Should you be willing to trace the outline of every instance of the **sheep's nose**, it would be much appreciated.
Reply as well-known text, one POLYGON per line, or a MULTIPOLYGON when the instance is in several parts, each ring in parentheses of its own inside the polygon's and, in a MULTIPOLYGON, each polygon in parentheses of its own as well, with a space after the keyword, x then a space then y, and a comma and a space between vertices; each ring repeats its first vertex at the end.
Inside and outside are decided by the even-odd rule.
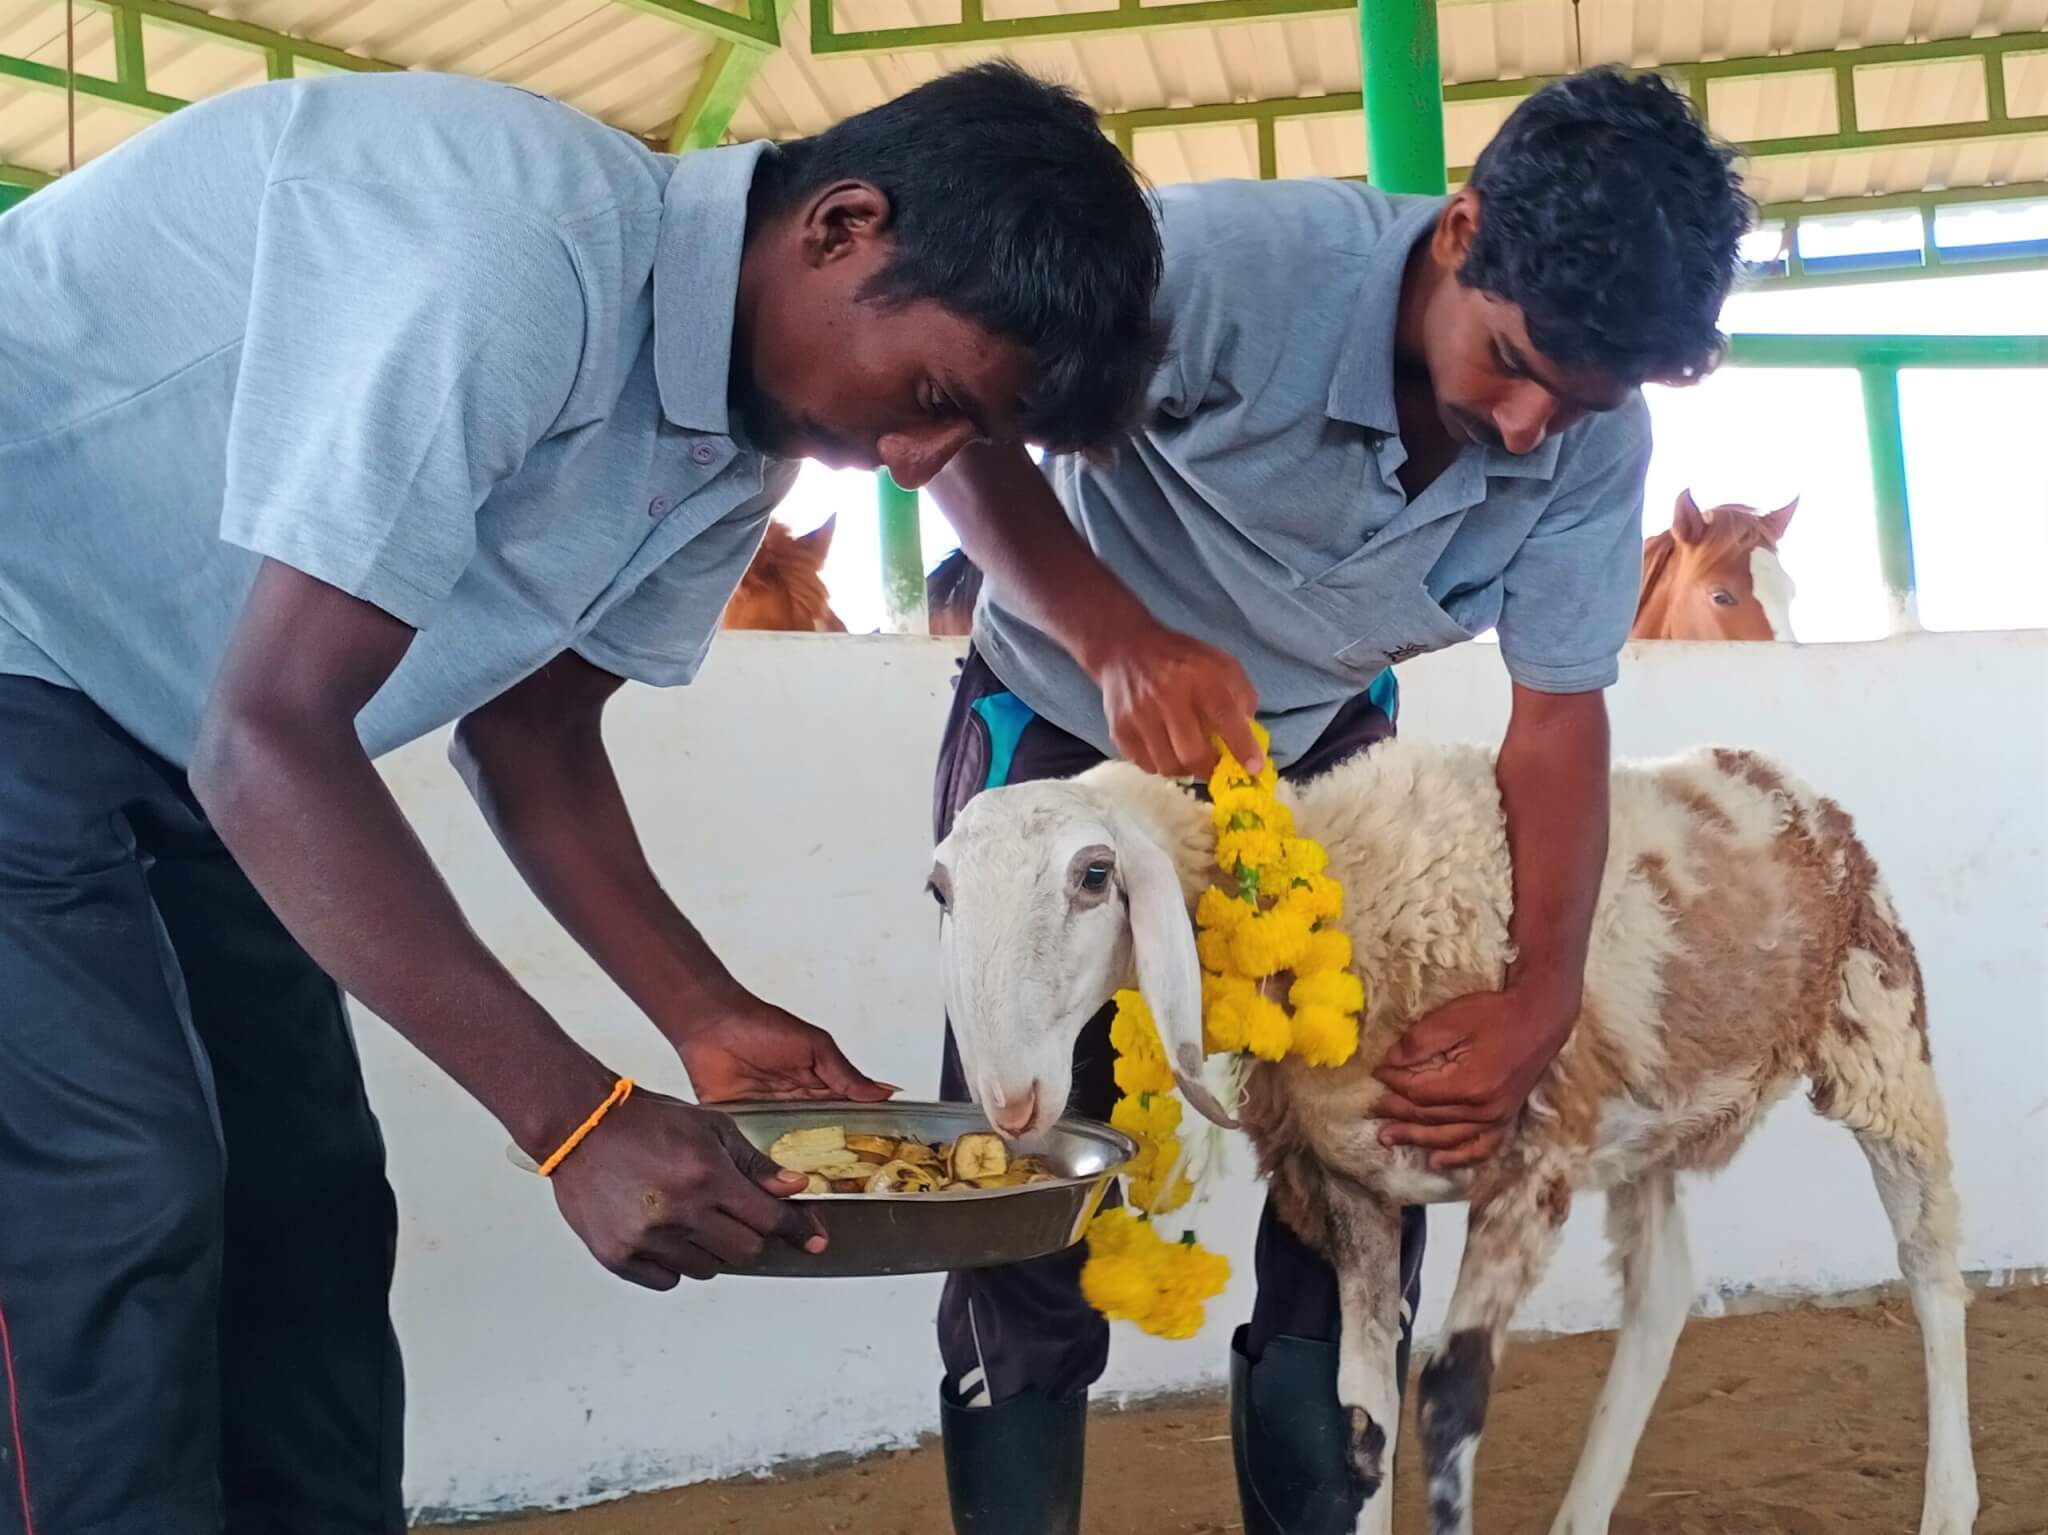
POLYGON ((991 1106, 989 1111, 992 1122, 1006 1135, 1020 1136, 1030 1129, 1036 1114, 1038 1090, 1035 1083, 1021 1099, 1015 1101, 1003 1100, 991 1106))

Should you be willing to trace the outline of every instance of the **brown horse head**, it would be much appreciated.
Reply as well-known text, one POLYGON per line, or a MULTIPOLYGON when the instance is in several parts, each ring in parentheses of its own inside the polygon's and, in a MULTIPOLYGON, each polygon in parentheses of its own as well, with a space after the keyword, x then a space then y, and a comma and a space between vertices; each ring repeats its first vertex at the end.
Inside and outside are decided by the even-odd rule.
POLYGON ((812 532, 798 537, 771 520, 759 550, 724 612, 722 628, 733 629, 844 633, 845 625, 832 610, 821 572, 831 545, 835 519, 829 519, 812 532))
POLYGON ((1634 639, 1722 640, 1792 640, 1789 612, 1794 587, 1776 552, 1797 507, 1797 499, 1766 515, 1741 505, 1722 505, 1703 512, 1687 490, 1678 498, 1671 530, 1651 537, 1644 544, 1641 595, 1631 635, 1634 639))

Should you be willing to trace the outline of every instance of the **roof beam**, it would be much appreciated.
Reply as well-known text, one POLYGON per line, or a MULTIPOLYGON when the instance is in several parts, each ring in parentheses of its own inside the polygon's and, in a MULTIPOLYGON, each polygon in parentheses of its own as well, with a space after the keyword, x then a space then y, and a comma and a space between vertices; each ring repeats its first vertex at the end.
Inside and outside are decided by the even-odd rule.
MULTIPOLYGON (((152 116, 166 115, 191 103, 186 99, 149 88, 143 22, 181 30, 218 42, 260 50, 270 79, 292 78, 301 60, 344 71, 383 72, 403 70, 404 66, 209 12, 171 0, 85 0, 110 16, 115 34, 116 74, 114 79, 82 74, 69 80, 63 67, 24 57, 0 53, 0 78, 56 92, 72 88, 84 99, 152 116)), ((620 0, 637 9, 714 38, 713 51, 669 138, 680 149, 718 142, 762 62, 780 43, 780 16, 790 0, 749 0, 748 12, 740 15, 696 0, 620 0)), ((18 199, 49 178, 23 167, 0 167, 0 208, 18 199)))
MULTIPOLYGON (((667 137, 667 152, 678 154, 720 143, 759 71, 775 49, 773 43, 766 47, 723 37, 714 44, 677 115, 667 137)), ((779 37, 780 20, 793 0, 749 0, 756 8, 764 7, 773 32, 779 37)))
POLYGON ((114 14, 118 36, 127 12, 137 30, 136 61, 140 62, 139 23, 142 18, 223 42, 233 43, 345 71, 398 71, 403 66, 223 16, 170 0, 88 0, 94 7, 114 14))
POLYGON ((679 154, 716 145, 723 136, 767 54, 764 50, 748 47, 722 39, 714 45, 675 120, 668 137, 667 152, 679 154))
MULTIPOLYGON (((83 74, 75 76, 75 91, 79 98, 151 115, 164 115, 188 104, 184 99, 152 92, 142 85, 83 74)), ((63 68, 8 54, 0 54, 0 78, 61 92, 67 89, 67 73, 63 68)))
POLYGON ((289 77, 296 62, 302 60, 349 71, 394 71, 403 67, 200 10, 169 0, 88 0, 96 8, 109 14, 115 27, 116 79, 80 74, 70 81, 64 68, 22 57, 0 53, 0 77, 59 92, 72 86, 79 97, 149 115, 164 115, 190 104, 186 99, 154 91, 148 85, 143 29, 144 20, 203 36, 216 42, 254 48, 265 52, 272 78, 289 77))
MULTIPOLYGON (((1758 158, 2048 134, 2048 112, 2012 115, 2003 88, 2007 56, 2048 51, 2048 32, 1927 43, 1658 65, 1653 67, 1687 86, 1711 126, 1709 87, 1715 81, 1798 73, 1833 72, 1837 77, 1837 124, 1834 132, 1748 140, 1740 146, 1747 157, 1758 158), (1854 112, 1854 76, 1860 69, 1975 59, 1985 71, 1987 111, 1983 118, 1959 122, 1890 128, 1863 128, 1854 112)), ((1344 92, 1321 97, 1221 103, 1106 114, 1102 122, 1120 144, 1128 144, 1136 133, 1151 129, 1230 123, 1252 124, 1266 143, 1273 122, 1304 116, 1363 113, 1362 93, 1344 92)), ((1542 76, 1523 79, 1462 82, 1444 87, 1445 104, 1517 99, 1532 93, 1556 77, 1542 76)), ((1469 165, 1449 169, 1453 182, 1469 176, 1469 165)))
MULTIPOLYGON (((834 0, 811 0, 810 49, 814 55, 1007 44, 1025 41, 1072 39, 1123 32, 1180 27, 1207 27, 1353 12, 1360 0, 1194 0, 1168 5, 1147 5, 1141 0, 1118 0, 1113 7, 1100 10, 993 19, 985 15, 983 0, 960 0, 961 19, 956 22, 837 32, 833 12, 834 0)), ((1437 0, 1438 7, 1488 3, 1492 0, 1437 0)))
POLYGON ((2048 200, 2048 182, 2032 182, 1999 186, 1950 188, 1938 191, 1919 191, 1764 204, 1760 210, 1760 221, 1766 223, 1793 218, 1809 218, 1840 214, 1872 213, 1913 208, 1928 213, 1943 206, 1975 206, 2005 201, 2048 200))
POLYGON ((771 50, 781 47, 777 0, 749 0, 746 14, 725 10, 698 0, 618 0, 623 4, 724 40, 771 50))
POLYGON ((1357 0, 1198 0, 1167 6, 1143 6, 1139 0, 1119 0, 1113 9, 1007 18, 986 18, 981 0, 960 0, 961 18, 958 22, 837 32, 833 16, 834 0, 811 0, 810 50, 815 55, 993 45, 1027 41, 1081 38, 1105 34, 1170 27, 1208 26, 1353 11, 1357 0))

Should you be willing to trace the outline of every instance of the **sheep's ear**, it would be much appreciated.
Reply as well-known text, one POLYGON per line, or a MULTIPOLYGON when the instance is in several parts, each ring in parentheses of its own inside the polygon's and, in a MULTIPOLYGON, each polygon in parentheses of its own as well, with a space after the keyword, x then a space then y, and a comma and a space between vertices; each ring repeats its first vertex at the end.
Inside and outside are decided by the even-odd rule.
POLYGON ((1128 905, 1134 960, 1141 991, 1157 1024, 1169 1063, 1187 1101, 1206 1118, 1226 1129, 1237 1125, 1204 1085, 1201 1003, 1201 970, 1192 927, 1178 875, 1170 856, 1150 838, 1127 824, 1119 828, 1119 865, 1128 905))

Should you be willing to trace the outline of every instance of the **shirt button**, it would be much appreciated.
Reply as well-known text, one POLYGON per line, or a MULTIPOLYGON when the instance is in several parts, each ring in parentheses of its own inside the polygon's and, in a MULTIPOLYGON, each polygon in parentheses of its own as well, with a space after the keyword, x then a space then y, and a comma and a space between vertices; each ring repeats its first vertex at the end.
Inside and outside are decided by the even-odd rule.
POLYGON ((699 465, 709 465, 717 456, 716 450, 710 443, 698 443, 692 450, 692 456, 699 465))
POLYGON ((658 518, 666 514, 669 509, 669 503, 667 498, 658 496, 650 500, 648 507, 648 515, 652 518, 658 518))

